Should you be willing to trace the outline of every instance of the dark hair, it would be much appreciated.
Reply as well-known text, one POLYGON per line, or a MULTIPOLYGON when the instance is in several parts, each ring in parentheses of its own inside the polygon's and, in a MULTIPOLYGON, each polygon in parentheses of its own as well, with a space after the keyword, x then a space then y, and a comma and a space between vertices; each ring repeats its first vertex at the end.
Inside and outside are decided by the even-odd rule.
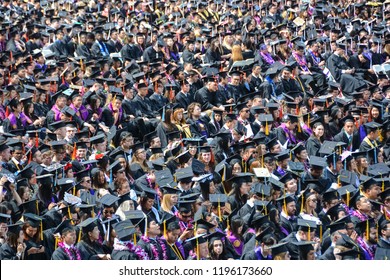
POLYGON ((242 234, 243 230, 241 233, 238 233, 238 231, 239 227, 244 226, 245 223, 243 219, 239 217, 237 218, 236 218, 231 221, 231 225, 230 229, 233 235, 238 238, 242 240, 242 234))
POLYGON ((216 238, 211 241, 213 242, 209 242, 209 246, 208 244, 210 254, 210 258, 213 260, 226 260, 227 258, 226 254, 227 256, 226 248, 225 244, 221 238, 216 238), (214 242, 217 241, 221 241, 223 249, 220 255, 217 255, 214 251, 214 242))

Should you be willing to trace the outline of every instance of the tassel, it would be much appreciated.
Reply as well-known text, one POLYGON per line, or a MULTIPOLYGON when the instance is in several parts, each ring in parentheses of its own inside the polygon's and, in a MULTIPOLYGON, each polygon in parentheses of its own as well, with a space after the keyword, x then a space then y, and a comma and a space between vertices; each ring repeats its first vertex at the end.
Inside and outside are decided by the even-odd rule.
POLYGON ((349 208, 350 194, 350 193, 347 189, 346 194, 346 201, 347 199, 346 203, 349 208))
POLYGON ((68 214, 71 224, 74 225, 74 222, 71 215, 70 208, 68 205, 67 209, 68 207, 68 214))
POLYGON ((337 181, 338 183, 338 188, 340 188, 341 187, 340 176, 339 174, 337 181))
POLYGON ((279 111, 279 119, 282 119, 283 115, 283 107, 281 104, 279 111))
POLYGON ((76 159, 77 148, 76 147, 76 142, 74 142, 72 155, 71 159, 74 160, 76 159))
POLYGON ((158 83, 159 82, 155 81, 154 86, 154 92, 158 92, 158 83))
POLYGON ((10 51, 10 60, 12 64, 13 56, 12 51, 10 51))
POLYGON ((381 178, 382 184, 381 183, 382 192, 386 191, 385 190, 385 184, 381 173, 380 176, 381 174, 381 178))
POLYGON ((300 123, 298 122, 297 132, 300 133, 302 132, 300 123))
POLYGON ((38 148, 39 148, 39 141, 38 132, 36 132, 35 141, 35 147, 38 148))
POLYGON ((80 242, 82 235, 82 230, 80 227, 78 238, 78 242, 80 242))
POLYGON ((322 242, 323 228, 322 224, 320 224, 320 228, 319 237, 321 242, 322 242))
POLYGON ((43 223, 41 219, 40 222, 40 239, 43 240, 43 223))
POLYGON ((32 148, 29 153, 29 157, 28 164, 31 163, 32 159, 32 148))
POLYGON ((265 135, 269 136, 267 135, 269 135, 269 130, 268 121, 266 121, 265 131, 265 135))
POLYGON ((197 260, 199 260, 200 259, 199 254, 199 240, 197 237, 196 242, 196 250, 197 260))
POLYGON ((39 211, 39 207, 38 200, 36 200, 36 207, 37 215, 39 216, 40 215, 39 211))
POLYGON ((57 249, 58 245, 58 238, 59 237, 55 236, 55 249, 57 249))
POLYGON ((302 194, 301 199, 302 201, 301 202, 300 213, 302 213, 304 208, 304 194, 302 194))
POLYGON ((5 115, 8 119, 9 114, 10 116, 9 110, 9 106, 7 106, 6 109, 5 115))
POLYGON ((133 243, 135 247, 137 244, 136 233, 134 233, 133 236, 133 243))
POLYGON ((369 221, 367 218, 366 223, 366 239, 369 240, 369 229, 370 231, 369 226, 369 221))
POLYGON ((221 209, 220 204, 220 200, 218 197, 218 214, 220 222, 222 220, 221 209))

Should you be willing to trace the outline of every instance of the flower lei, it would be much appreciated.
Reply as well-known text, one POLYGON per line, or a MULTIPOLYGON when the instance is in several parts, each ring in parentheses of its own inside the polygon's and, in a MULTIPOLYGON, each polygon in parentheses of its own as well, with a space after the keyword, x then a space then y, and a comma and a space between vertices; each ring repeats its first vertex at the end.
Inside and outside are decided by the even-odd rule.
POLYGON ((262 52, 260 52, 260 54, 265 61, 269 64, 271 65, 275 63, 275 61, 270 54, 266 53, 268 54, 266 54, 262 52))
POLYGON ((159 254, 155 246, 151 243, 149 238, 145 236, 141 236, 141 241, 142 239, 145 243, 149 243, 150 246, 154 257, 154 260, 159 260, 159 254))
POLYGON ((350 215, 359 218, 360 221, 366 221, 368 219, 367 215, 366 215, 355 210, 351 210, 350 215))
POLYGON ((292 52, 293 57, 295 58, 298 63, 302 68, 304 71, 308 71, 309 69, 307 67, 307 63, 305 58, 303 55, 302 57, 295 52, 292 52))
POLYGON ((165 244, 161 239, 161 238, 156 237, 156 239, 159 243, 162 249, 163 253, 163 259, 166 260, 168 259, 166 252, 167 254, 167 250, 165 244))
POLYGON ((131 241, 125 242, 120 241, 116 238, 115 237, 114 246, 114 250, 122 251, 126 251, 126 250, 134 253, 137 255, 137 259, 140 260, 149 260, 148 254, 144 251, 141 247, 133 245, 131 241))
POLYGON ((75 247, 67 248, 63 242, 59 242, 58 245, 58 247, 62 248, 65 252, 69 258, 71 260, 75 260, 71 251, 72 250, 76 256, 76 257, 77 260, 81 260, 81 258, 79 250, 76 248, 75 247))

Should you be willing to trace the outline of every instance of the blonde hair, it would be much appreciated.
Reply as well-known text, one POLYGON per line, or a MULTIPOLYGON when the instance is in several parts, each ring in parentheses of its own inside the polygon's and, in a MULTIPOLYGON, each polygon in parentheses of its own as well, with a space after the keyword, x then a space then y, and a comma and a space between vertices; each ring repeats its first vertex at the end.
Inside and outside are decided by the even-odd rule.
POLYGON ((132 157, 131 163, 134 164, 134 163, 138 163, 141 167, 144 172, 148 172, 149 170, 149 168, 146 162, 146 161, 145 159, 142 163, 139 159, 138 160, 137 153, 134 153, 132 157))
POLYGON ((232 50, 232 54, 231 58, 233 62, 240 61, 244 60, 243 59, 242 51, 240 45, 233 45, 232 50))
POLYGON ((280 253, 273 257, 273 260, 286 260, 286 256, 288 252, 283 252, 281 253, 280 253))
POLYGON ((177 195, 175 194, 165 194, 164 196, 163 194, 161 205, 161 209, 165 211, 166 212, 171 212, 172 207, 175 206, 171 203, 171 199, 173 195, 177 195))

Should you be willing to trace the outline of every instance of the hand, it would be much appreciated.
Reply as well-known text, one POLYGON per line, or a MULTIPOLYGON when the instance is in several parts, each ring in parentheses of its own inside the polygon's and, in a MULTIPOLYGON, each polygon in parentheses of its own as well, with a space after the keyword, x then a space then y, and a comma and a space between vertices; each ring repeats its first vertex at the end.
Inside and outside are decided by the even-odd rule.
POLYGON ((96 120, 100 118, 99 117, 95 112, 92 116, 92 118, 96 120))
POLYGON ((355 241, 356 241, 356 240, 358 236, 357 232, 355 231, 353 231, 353 232, 350 236, 351 239, 355 241))
POLYGON ((8 178, 7 177, 3 175, 1 179, 0 180, 0 185, 4 185, 7 181, 8 183, 8 178))
POLYGON ((17 247, 17 253, 23 253, 26 247, 27 246, 23 243, 20 243, 17 247))
POLYGON ((88 127, 91 133, 95 133, 96 130, 95 129, 92 125, 89 125, 88 127))
POLYGON ((39 248, 33 247, 32 247, 28 250, 27 251, 28 256, 29 255, 33 254, 37 254, 39 252, 39 248))
POLYGON ((39 250, 38 248, 38 253, 43 253, 45 251, 45 247, 43 245, 39 250))
POLYGON ((49 210, 56 206, 57 204, 53 202, 48 205, 48 210, 49 210))

